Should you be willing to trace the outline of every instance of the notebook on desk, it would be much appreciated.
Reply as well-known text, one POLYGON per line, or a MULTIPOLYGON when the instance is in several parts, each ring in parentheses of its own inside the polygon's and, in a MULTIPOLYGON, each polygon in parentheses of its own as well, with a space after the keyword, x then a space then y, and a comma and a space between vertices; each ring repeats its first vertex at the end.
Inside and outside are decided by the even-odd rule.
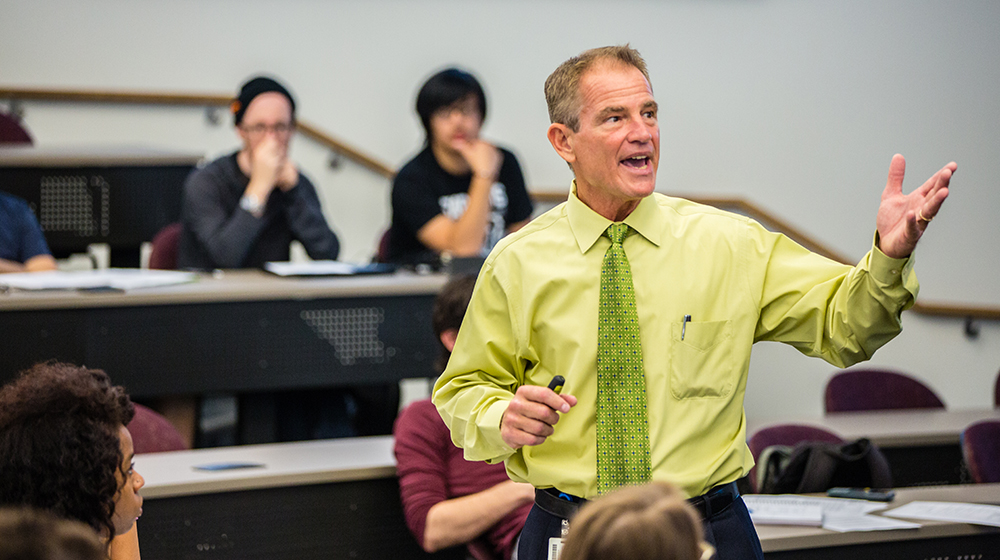
POLYGON ((113 268, 104 270, 64 271, 53 271, 3 274, 0 278, 0 288, 14 289, 30 291, 45 290, 78 290, 88 292, 117 291, 123 292, 135 289, 168 286, 197 281, 199 277, 192 272, 113 268))
POLYGON ((395 264, 381 263, 355 264, 337 261, 323 260, 303 262, 269 262, 265 264, 265 270, 273 274, 284 277, 333 276, 350 276, 368 274, 385 274, 394 272, 397 268, 395 264))

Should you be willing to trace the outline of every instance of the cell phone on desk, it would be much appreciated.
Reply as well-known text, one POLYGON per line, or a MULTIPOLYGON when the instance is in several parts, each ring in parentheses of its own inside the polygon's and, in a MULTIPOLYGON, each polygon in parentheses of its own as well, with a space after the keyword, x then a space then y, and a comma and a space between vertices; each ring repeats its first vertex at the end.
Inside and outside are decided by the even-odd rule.
POLYGON ((222 471, 242 469, 261 468, 265 466, 264 464, 252 462, 219 462, 192 466, 195 470, 206 471, 222 471))
POLYGON ((840 487, 833 487, 826 492, 829 497, 843 498, 862 499, 871 501, 890 502, 895 498, 895 492, 889 489, 854 488, 840 487))

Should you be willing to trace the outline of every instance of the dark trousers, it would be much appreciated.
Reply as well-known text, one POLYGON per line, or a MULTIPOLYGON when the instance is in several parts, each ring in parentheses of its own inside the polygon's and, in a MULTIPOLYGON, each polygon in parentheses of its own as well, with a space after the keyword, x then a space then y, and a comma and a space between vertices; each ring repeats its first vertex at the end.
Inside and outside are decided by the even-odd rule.
MULTIPOLYGON (((717 549, 715 560, 764 560, 760 543, 744 502, 740 497, 727 507, 703 521, 706 541, 717 549)), ((521 534, 518 549, 518 560, 546 560, 549 538, 561 536, 562 518, 543 511, 536 504, 531 510, 521 534)))

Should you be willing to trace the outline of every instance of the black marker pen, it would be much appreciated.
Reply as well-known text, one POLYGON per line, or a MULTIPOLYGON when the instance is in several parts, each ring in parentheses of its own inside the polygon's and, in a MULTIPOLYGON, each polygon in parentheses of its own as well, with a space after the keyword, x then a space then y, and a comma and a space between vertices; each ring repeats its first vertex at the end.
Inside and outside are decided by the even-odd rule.
POLYGON ((559 394, 561 391, 565 382, 565 378, 560 375, 555 375, 552 379, 548 385, 548 388, 559 394))

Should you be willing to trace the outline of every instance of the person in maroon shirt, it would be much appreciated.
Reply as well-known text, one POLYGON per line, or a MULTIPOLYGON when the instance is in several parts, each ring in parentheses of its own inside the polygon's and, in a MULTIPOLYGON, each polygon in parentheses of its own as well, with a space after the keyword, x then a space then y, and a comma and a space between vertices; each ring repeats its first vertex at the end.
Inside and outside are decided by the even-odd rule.
MULTIPOLYGON (((499 558, 509 560, 516 549, 516 542, 534 499, 534 491, 531 485, 510 481, 503 465, 465 461, 462 450, 452 443, 449 431, 429 398, 410 404, 399 416, 394 426, 395 450, 403 510, 409 528, 424 550, 431 552, 466 543, 471 553, 479 558, 477 549, 485 545, 499 558)), ((475 276, 461 276, 452 280, 442 288, 434 304, 433 315, 434 330, 444 349, 437 368, 442 372, 453 347, 475 283, 475 276)))

